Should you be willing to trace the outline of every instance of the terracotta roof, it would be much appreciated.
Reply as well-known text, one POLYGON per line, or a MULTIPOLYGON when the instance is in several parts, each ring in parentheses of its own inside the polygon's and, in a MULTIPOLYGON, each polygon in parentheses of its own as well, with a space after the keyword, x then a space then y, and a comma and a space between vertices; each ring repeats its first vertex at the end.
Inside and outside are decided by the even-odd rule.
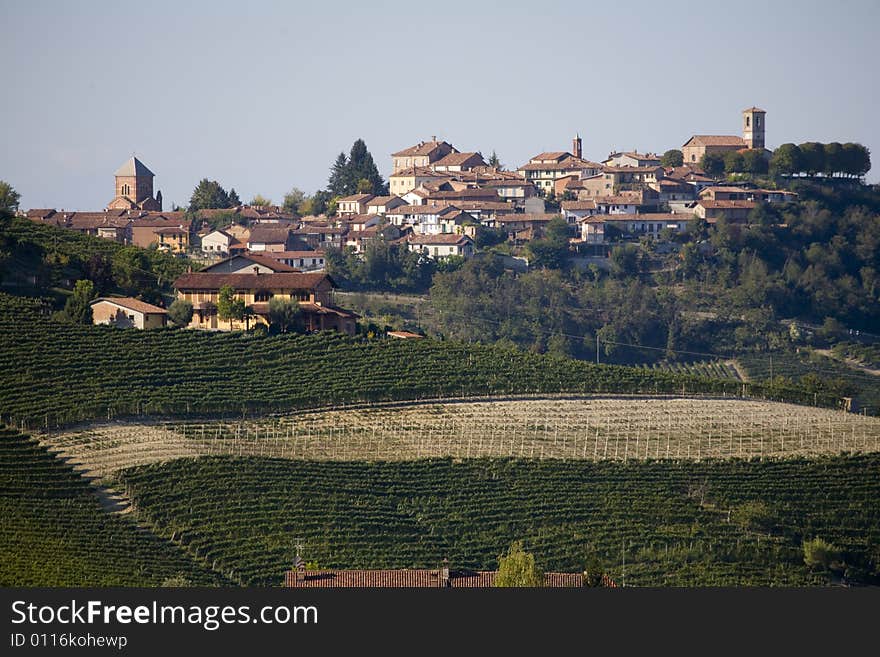
POLYGON ((375 198, 373 194, 358 194, 352 195, 339 199, 339 203, 345 202, 356 203, 364 203, 369 201, 374 198, 375 198))
POLYGON ((56 213, 56 209, 31 209, 26 212, 26 216, 30 218, 35 218, 44 219, 56 213))
POLYGON ((567 157, 573 157, 572 154, 564 151, 560 152, 544 152, 532 157, 531 160, 554 160, 558 161, 563 159, 567 157))
POLYGON ((754 208, 756 204, 754 201, 742 200, 713 200, 703 199, 698 202, 698 204, 707 209, 749 209, 754 208))
POLYGON ((408 167, 391 174, 390 178, 399 177, 431 177, 435 178, 448 177, 447 172, 437 172, 428 167, 408 167))
POLYGON ((187 219, 181 219, 179 220, 168 218, 162 215, 155 215, 146 217, 133 219, 132 224, 132 228, 144 228, 181 227, 189 229, 191 225, 191 221, 187 219))
POLYGON ((393 337, 403 339, 423 339, 425 336, 415 333, 407 331, 388 331, 387 334, 389 337, 393 337))
POLYGON ((753 106, 750 108, 746 108, 748 109, 743 110, 743 112, 755 112, 766 113, 766 111, 762 109, 753 106))
POLYGON ((429 199, 433 200, 454 199, 493 199, 497 201, 501 200, 496 191, 493 189, 467 188, 469 189, 442 191, 437 191, 430 194, 429 199))
POLYGON ((435 150, 439 148, 444 144, 448 146, 455 152, 458 152, 452 145, 444 141, 430 141, 428 142, 421 142, 416 145, 394 153, 392 153, 392 157, 403 156, 408 156, 429 155, 435 150))
POLYGON ((288 225, 280 226, 267 224, 265 225, 258 224, 251 228, 248 243, 285 243, 289 238, 291 230, 288 225))
POLYGON ((387 196, 378 196, 374 197, 367 203, 368 207, 376 207, 383 206, 396 199, 401 200, 399 196, 393 195, 387 196))
POLYGON ((733 186, 726 186, 720 185, 718 186, 713 186, 705 187, 700 193, 701 195, 709 193, 746 193, 756 191, 754 190, 733 186))
POLYGON ((447 155, 432 164, 432 166, 460 166, 468 163, 475 160, 478 163, 473 166, 485 166, 486 164, 481 154, 477 152, 455 152, 447 155))
POLYGON ((228 285, 238 290, 287 289, 313 289, 326 279, 333 283, 329 276, 323 273, 309 273, 287 272, 263 274, 243 273, 212 273, 199 272, 183 274, 174 282, 175 289, 191 289, 218 290, 222 287, 228 285))
POLYGON ((589 216, 581 220, 581 223, 599 223, 619 221, 668 221, 673 222, 689 221, 693 218, 693 214, 683 213, 678 214, 672 213, 641 213, 637 214, 627 213, 625 214, 602 214, 589 216))
POLYGON ((294 272, 298 270, 278 261, 267 254, 259 253, 249 253, 236 255, 219 261, 202 269, 200 273, 211 273, 227 262, 236 259, 244 259, 264 266, 273 269, 274 272, 294 272))
POLYGON ((166 309, 159 307, 131 297, 100 297, 91 302, 90 305, 94 305, 100 302, 108 302, 133 311, 145 314, 167 314, 166 309))
POLYGON ((596 209, 596 202, 592 199, 587 200, 569 201, 561 201, 561 210, 592 210, 596 209))
POLYGON ((379 221, 381 215, 375 214, 360 214, 356 215, 352 215, 344 217, 344 222, 347 224, 363 224, 369 221, 379 221))
POLYGON ((189 232, 179 227, 164 227, 152 231, 157 234, 166 235, 185 235, 189 232))
POLYGON ((279 259, 308 258, 325 258, 325 252, 320 250, 315 250, 313 251, 291 251, 271 252, 267 252, 266 258, 267 257, 278 260, 279 259))
POLYGON ((548 222, 561 216, 557 214, 519 213, 511 214, 501 217, 499 217, 497 221, 502 224, 510 223, 531 222, 548 222))
POLYGON ((468 235, 458 234, 443 233, 434 235, 412 235, 408 236, 407 241, 411 243, 429 245, 455 245, 464 243, 472 240, 468 235))
POLYGON ((603 166, 602 171, 606 173, 655 173, 655 174, 664 172, 663 168, 659 166, 648 166, 644 167, 628 166, 603 166))
POLYGON ((683 145, 710 146, 736 146, 741 147, 745 146, 745 142, 740 136, 720 135, 694 135, 683 145))
POLYGON ((460 209, 456 206, 443 203, 435 204, 413 205, 407 205, 399 206, 388 213, 389 215, 410 214, 414 215, 429 214, 435 214, 439 215, 444 214, 454 209, 460 209))
POLYGON ((571 156, 558 162, 542 163, 530 163, 520 166, 518 170, 530 171, 533 170, 571 170, 573 171, 587 169, 600 169, 604 166, 600 163, 592 162, 571 156))

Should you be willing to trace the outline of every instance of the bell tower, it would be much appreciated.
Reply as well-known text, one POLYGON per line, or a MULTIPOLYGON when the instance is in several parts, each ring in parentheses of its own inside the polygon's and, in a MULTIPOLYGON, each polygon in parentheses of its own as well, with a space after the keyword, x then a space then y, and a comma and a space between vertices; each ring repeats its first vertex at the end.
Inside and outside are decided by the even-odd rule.
POLYGON ((572 155, 577 158, 582 158, 582 140, 577 133, 576 136, 573 140, 573 146, 572 155))
POLYGON ((756 107, 752 107, 742 111, 743 119, 743 140, 747 148, 752 149, 765 149, 765 111, 756 107))

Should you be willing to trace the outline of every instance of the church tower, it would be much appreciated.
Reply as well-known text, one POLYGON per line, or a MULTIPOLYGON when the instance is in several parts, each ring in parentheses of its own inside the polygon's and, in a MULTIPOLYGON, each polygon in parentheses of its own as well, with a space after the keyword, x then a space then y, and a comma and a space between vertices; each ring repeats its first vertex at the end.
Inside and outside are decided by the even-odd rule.
POLYGON ((746 148, 753 149, 765 149, 765 111, 756 107, 752 107, 743 111, 743 138, 746 148))
POLYGON ((161 201, 153 197, 153 181, 154 175, 140 160, 133 156, 119 167, 115 173, 115 197, 108 206, 108 209, 128 209, 161 210, 161 201))
POLYGON ((572 155, 577 158, 582 158, 582 141, 578 133, 573 140, 573 146, 572 155))

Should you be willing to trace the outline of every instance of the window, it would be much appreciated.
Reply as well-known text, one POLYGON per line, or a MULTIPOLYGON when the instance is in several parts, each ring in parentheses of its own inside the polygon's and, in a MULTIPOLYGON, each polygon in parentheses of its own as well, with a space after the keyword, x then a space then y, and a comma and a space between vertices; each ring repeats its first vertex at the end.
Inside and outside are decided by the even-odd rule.
POLYGON ((122 186, 122 196, 126 196, 130 195, 130 187, 127 183, 122 186))
POLYGON ((265 290, 255 292, 254 296, 255 302, 267 302, 274 295, 270 292, 265 290))
POLYGON ((747 128, 750 127, 750 117, 748 116, 746 116, 746 126, 747 128))

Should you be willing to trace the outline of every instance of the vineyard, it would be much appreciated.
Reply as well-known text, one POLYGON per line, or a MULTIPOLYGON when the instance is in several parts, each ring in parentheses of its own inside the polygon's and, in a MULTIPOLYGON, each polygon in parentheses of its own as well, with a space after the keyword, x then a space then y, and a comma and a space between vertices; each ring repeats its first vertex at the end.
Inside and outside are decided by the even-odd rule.
POLYGON ((740 377, 735 368, 730 362, 719 360, 698 361, 680 362, 676 361, 662 362, 640 365, 641 368, 654 371, 667 371, 709 378, 740 380, 740 377))
POLYGON ((859 371, 835 360, 820 355, 807 353, 798 354, 785 352, 774 352, 770 354, 745 354, 737 358, 751 380, 759 381, 781 376, 797 381, 802 377, 809 375, 838 380, 852 387, 855 408, 873 415, 880 415, 880 377, 859 371))
POLYGON ((0 534, 0 586, 157 586, 170 579, 178 581, 182 579, 195 584, 215 584, 225 581, 206 567, 199 566, 176 546, 141 529, 132 520, 105 513, 86 480, 27 436, 10 429, 0 427, 0 512, 4 529, 0 534))
POLYGON ((30 429, 57 427, 87 420, 132 416, 212 415, 232 418, 332 405, 400 400, 522 393, 718 394, 763 397, 834 407, 840 404, 839 396, 815 395, 801 387, 769 387, 730 380, 591 363, 483 345, 430 340, 361 340, 337 334, 263 336, 240 333, 216 333, 167 329, 144 331, 55 323, 39 316, 36 308, 8 295, 0 295, 0 414, 7 423, 30 429))
POLYGON ((880 452, 880 419, 826 409, 731 399, 615 397, 554 397, 439 403, 395 404, 340 410, 316 411, 244 421, 224 422, 170 422, 147 424, 112 422, 40 436, 44 445, 93 477, 111 480, 115 472, 127 467, 190 457, 223 455, 318 460, 407 460, 444 457, 466 458, 498 457, 606 460, 740 458, 777 458, 853 452, 880 452))
POLYGON ((495 568, 497 555, 516 539, 523 539, 543 568, 577 572, 591 556, 617 581, 626 585, 804 585, 828 582, 828 573, 809 572, 803 561, 802 541, 818 536, 842 549, 848 578, 868 582, 880 578, 880 454, 859 456, 755 461, 573 461, 525 459, 428 459, 398 462, 353 462, 224 457, 186 459, 125 470, 118 476, 143 521, 193 555, 207 559, 229 579, 243 584, 278 585, 301 540, 304 557, 326 568, 434 567, 444 557, 457 567, 495 568))

